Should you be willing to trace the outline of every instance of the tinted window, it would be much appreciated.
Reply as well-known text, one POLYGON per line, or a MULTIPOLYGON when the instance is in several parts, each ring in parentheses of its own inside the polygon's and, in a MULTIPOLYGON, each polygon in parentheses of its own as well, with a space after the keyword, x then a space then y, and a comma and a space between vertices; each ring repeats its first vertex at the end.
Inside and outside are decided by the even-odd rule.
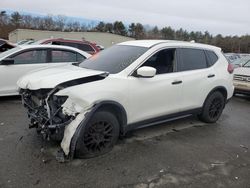
POLYGON ((55 62, 77 62, 77 58, 76 53, 70 51, 60 50, 52 50, 51 55, 52 60, 53 64, 55 62))
POLYGON ((84 51, 86 51, 89 52, 87 51, 91 52, 95 51, 90 45, 86 44, 78 44, 78 48, 84 51))
POLYGON ((52 41, 52 43, 50 44, 57 45, 64 45, 59 41, 52 41))
POLYGON ((195 49, 188 49, 181 48, 183 49, 178 49, 178 71, 182 71, 193 70, 207 68, 207 65, 206 58, 205 54, 203 50, 195 49))
POLYGON ((156 70, 156 74, 160 74, 173 72, 174 66, 175 57, 175 53, 176 49, 167 49, 158 52, 148 59, 142 66, 147 66, 154 67, 156 70))
POLYGON ((218 60, 218 56, 212 51, 210 51, 206 50, 206 53, 208 60, 209 67, 210 66, 214 65, 217 61, 218 60))
POLYGON ((29 50, 31 51, 27 51, 17 54, 19 55, 15 55, 10 58, 13 58, 14 60, 14 64, 33 64, 42 63, 46 63, 47 55, 47 51, 45 50, 29 50))
POLYGON ((78 44, 76 43, 65 42, 61 42, 61 45, 70 46, 71 47, 78 48, 78 44))
POLYGON ((83 56, 82 55, 77 53, 77 62, 81 62, 87 58, 83 56))
POLYGON ((115 45, 96 54, 79 65, 81 66, 81 67, 89 69, 99 70, 115 74, 123 70, 131 64, 144 53, 148 50, 148 48, 135 46, 119 45, 115 45))

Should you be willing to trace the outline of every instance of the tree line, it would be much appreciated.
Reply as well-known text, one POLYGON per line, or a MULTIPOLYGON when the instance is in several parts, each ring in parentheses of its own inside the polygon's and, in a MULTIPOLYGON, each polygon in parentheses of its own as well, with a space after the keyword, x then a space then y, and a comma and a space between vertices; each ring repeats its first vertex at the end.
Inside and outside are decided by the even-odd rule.
POLYGON ((10 32, 16 29, 27 29, 48 30, 55 31, 76 32, 80 32, 87 31, 91 32, 95 31, 100 32, 105 32, 131 37, 138 39, 157 39, 178 40, 189 41, 193 40, 197 42, 214 45, 222 48, 224 52, 250 53, 250 35, 236 36, 223 36, 220 34, 214 36, 207 31, 203 32, 199 31, 192 31, 190 32, 186 30, 181 28, 176 30, 168 26, 162 28, 154 27, 148 28, 144 26, 140 23, 133 23, 126 25, 121 21, 116 21, 113 23, 108 22, 106 23, 101 21, 97 24, 93 23, 87 24, 80 23, 79 21, 73 21, 69 20, 66 16, 60 15, 55 15, 57 16, 50 15, 43 17, 21 14, 18 12, 14 12, 11 14, 7 14, 6 11, 0 11, 0 38, 4 38, 7 39, 10 32))

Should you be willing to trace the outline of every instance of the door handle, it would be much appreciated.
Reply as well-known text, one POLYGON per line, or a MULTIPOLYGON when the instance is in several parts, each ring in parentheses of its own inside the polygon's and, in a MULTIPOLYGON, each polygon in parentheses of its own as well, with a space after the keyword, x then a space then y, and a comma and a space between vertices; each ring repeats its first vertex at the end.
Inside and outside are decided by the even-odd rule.
POLYGON ((210 74, 206 77, 210 78, 215 77, 215 74, 210 74))
POLYGON ((177 81, 173 81, 172 84, 173 85, 181 84, 183 82, 180 80, 175 80, 177 81))

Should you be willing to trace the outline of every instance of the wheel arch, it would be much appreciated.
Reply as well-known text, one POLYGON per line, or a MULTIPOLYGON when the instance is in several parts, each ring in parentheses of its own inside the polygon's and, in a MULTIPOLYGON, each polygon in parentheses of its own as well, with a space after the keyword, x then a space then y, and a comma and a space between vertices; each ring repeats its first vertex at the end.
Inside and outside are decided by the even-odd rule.
POLYGON ((217 91, 220 91, 218 92, 222 93, 223 97, 224 95, 225 101, 226 103, 227 97, 228 96, 227 89, 223 86, 218 86, 214 88, 208 93, 208 96, 207 94, 206 98, 203 103, 203 107, 208 97, 213 93, 217 91))
POLYGON ((119 123, 120 127, 120 134, 124 134, 125 132, 125 128, 127 124, 127 114, 125 108, 119 103, 115 101, 107 100, 105 101, 101 101, 96 104, 96 107, 94 112, 104 110, 108 111, 114 114, 116 117, 119 123))
POLYGON ((81 129, 88 123, 93 114, 99 110, 108 110, 112 112, 117 118, 120 125, 120 135, 124 135, 125 133, 125 128, 127 124, 127 115, 125 110, 123 106, 119 103, 115 101, 112 101, 109 100, 105 101, 99 101, 95 103, 90 111, 86 114, 86 118, 83 120, 77 128, 71 140, 70 147, 70 153, 69 155, 71 159, 74 158, 77 143, 78 137, 79 139, 81 129))

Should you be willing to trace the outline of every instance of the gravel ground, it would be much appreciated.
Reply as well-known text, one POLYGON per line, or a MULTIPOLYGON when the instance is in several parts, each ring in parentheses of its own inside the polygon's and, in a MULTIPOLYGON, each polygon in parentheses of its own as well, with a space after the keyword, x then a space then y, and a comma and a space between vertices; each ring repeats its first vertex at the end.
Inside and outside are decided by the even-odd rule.
POLYGON ((250 187, 250 109, 250 98, 239 96, 233 98, 226 107, 220 120, 215 124, 204 124, 193 117, 175 121, 165 124, 133 131, 120 141, 111 152, 100 157, 89 159, 76 159, 67 163, 59 163, 55 160, 55 156, 58 149, 59 143, 51 142, 44 142, 36 133, 34 129, 28 130, 28 120, 25 112, 18 97, 8 97, 0 98, 0 187, 16 187, 20 188, 25 187, 69 187, 100 188, 113 187, 128 188, 133 187, 137 188, 170 187, 188 187, 192 188, 199 187, 250 187))

